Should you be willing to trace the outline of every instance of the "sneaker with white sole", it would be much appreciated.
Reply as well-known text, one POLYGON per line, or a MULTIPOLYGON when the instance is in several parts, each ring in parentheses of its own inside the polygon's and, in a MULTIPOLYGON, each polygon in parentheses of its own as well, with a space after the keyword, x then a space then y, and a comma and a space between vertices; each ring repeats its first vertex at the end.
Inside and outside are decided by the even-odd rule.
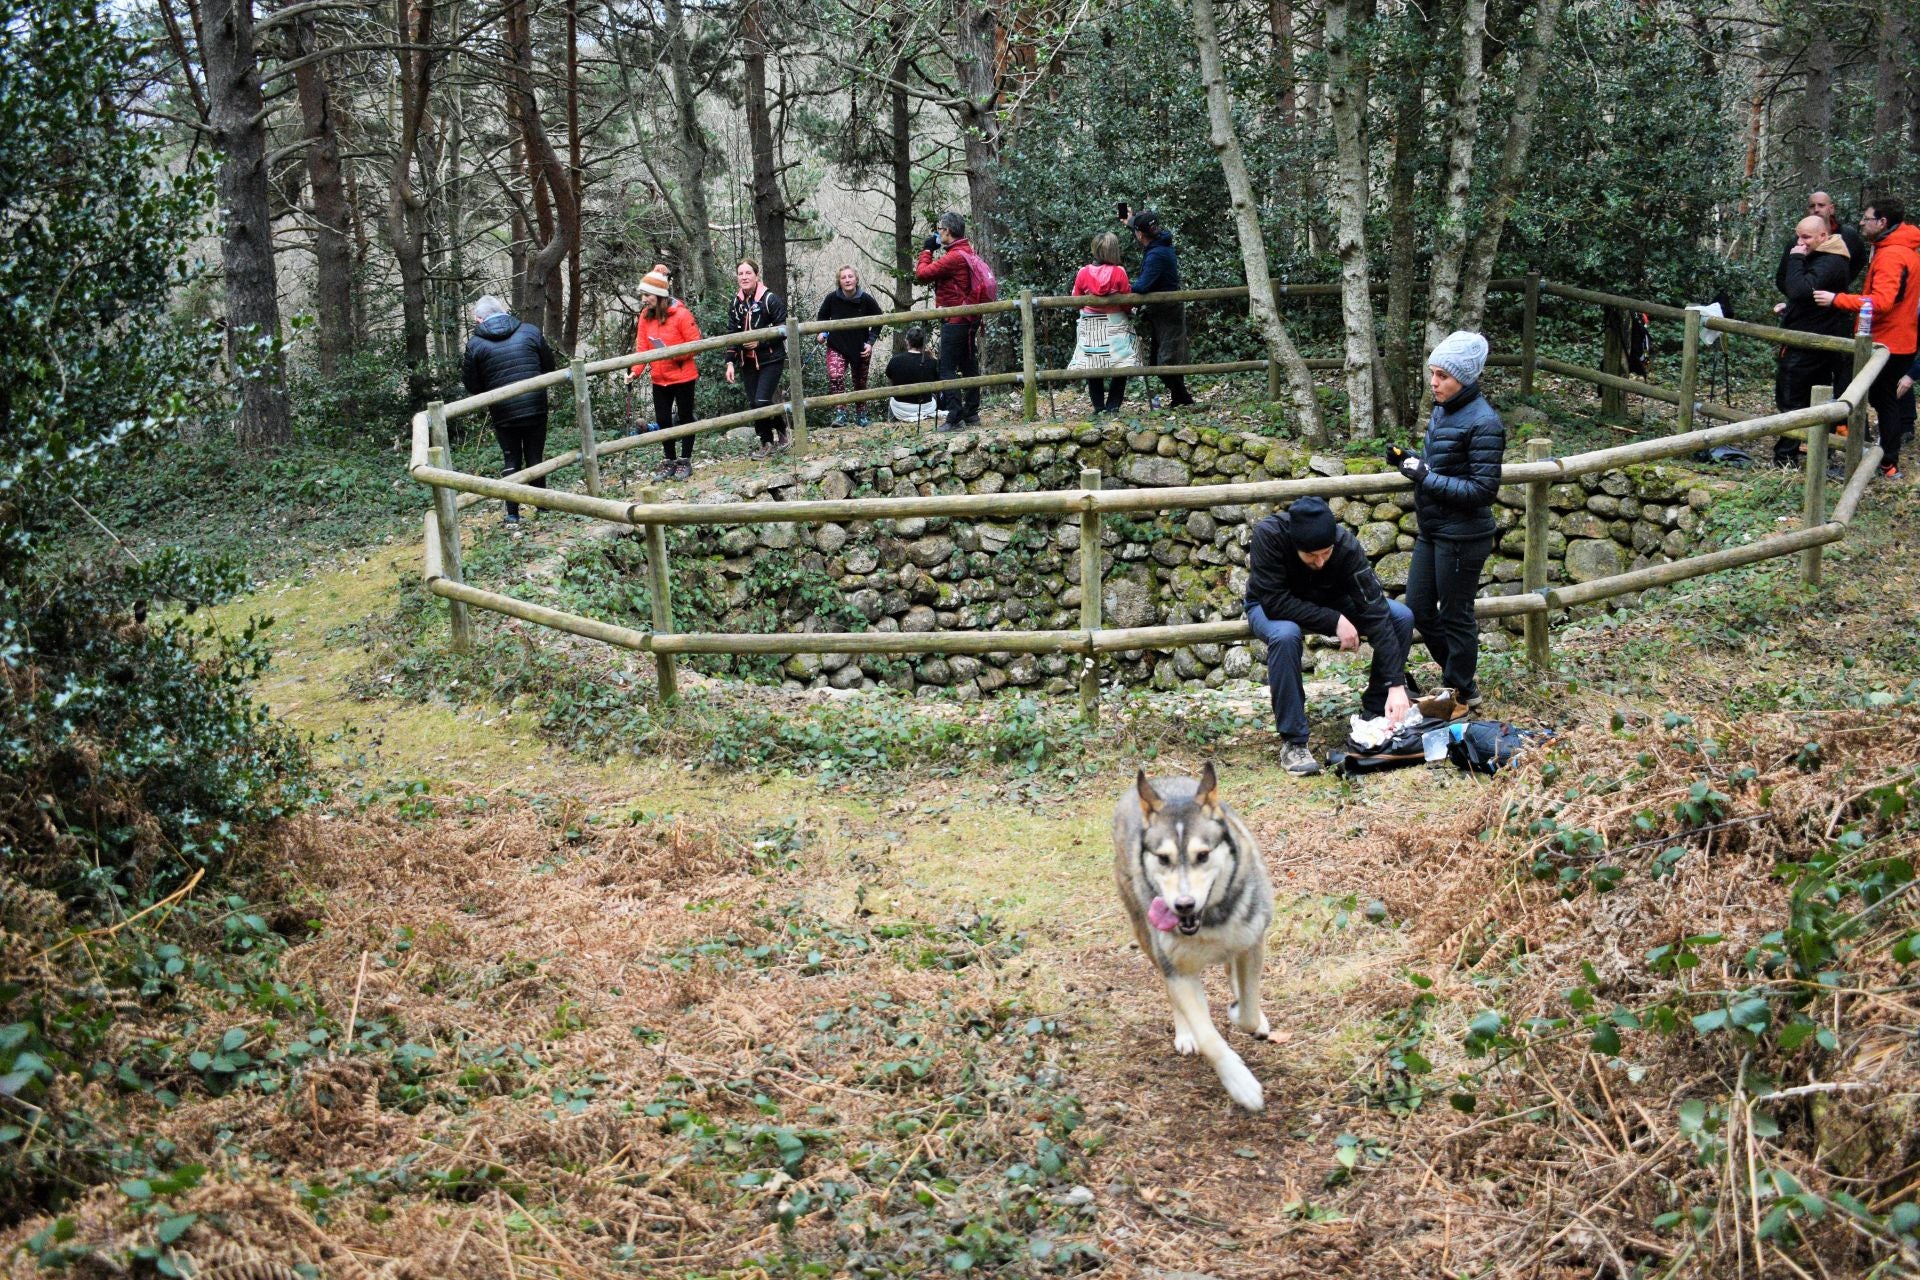
POLYGON ((1283 748, 1281 754, 1281 764, 1288 773, 1303 777, 1316 775, 1321 771, 1320 766, 1309 747, 1304 744, 1288 743, 1283 748))

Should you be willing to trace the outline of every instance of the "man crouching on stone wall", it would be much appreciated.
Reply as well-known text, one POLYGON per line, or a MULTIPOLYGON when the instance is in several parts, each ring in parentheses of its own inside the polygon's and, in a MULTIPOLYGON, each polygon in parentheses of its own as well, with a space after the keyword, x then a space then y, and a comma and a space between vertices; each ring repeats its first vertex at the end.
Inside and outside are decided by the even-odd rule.
POLYGON ((1338 522, 1324 499, 1310 497, 1297 500, 1287 511, 1263 519, 1254 529, 1245 613, 1254 636, 1266 642, 1269 686, 1285 770, 1300 777, 1317 774, 1320 768, 1309 748, 1302 671, 1304 632, 1337 637, 1341 651, 1356 649, 1363 636, 1374 648, 1369 682, 1362 699, 1362 713, 1371 718, 1385 713, 1395 726, 1412 711, 1404 672, 1414 624, 1409 608, 1389 599, 1353 532, 1338 522))

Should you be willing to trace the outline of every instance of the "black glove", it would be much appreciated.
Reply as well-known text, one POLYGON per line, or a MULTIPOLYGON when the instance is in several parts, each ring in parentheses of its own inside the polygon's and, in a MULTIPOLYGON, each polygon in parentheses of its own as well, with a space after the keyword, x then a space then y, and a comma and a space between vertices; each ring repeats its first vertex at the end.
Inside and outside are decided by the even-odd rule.
POLYGON ((1385 456, 1391 466, 1398 470, 1411 455, 1407 449, 1396 444, 1390 444, 1386 447, 1385 456))
POLYGON ((1430 467, 1422 458, 1409 454, 1399 465, 1399 469, 1417 485, 1422 482, 1430 467))
POLYGON ((927 236, 923 244, 923 248, 927 251, 931 252, 936 251, 940 248, 940 241, 937 234, 927 236))

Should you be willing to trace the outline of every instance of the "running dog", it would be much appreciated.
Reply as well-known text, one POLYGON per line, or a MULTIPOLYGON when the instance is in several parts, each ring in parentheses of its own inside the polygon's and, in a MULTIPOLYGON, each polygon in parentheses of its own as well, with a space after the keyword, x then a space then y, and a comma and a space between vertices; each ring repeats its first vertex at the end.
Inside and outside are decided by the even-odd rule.
POLYGON ((1202 979, 1208 965, 1225 965, 1233 998, 1227 1013, 1233 1024, 1262 1040, 1270 1035, 1270 1025, 1259 1004, 1264 939, 1274 916, 1272 885, 1251 831, 1217 797, 1214 767, 1209 762, 1198 781, 1187 778, 1148 779, 1142 770, 1119 802, 1114 817, 1115 879, 1142 953, 1153 961, 1164 978, 1173 1011, 1175 1051, 1185 1056, 1197 1052, 1212 1065, 1233 1101, 1252 1112, 1264 1107, 1263 1088, 1213 1024, 1202 979))

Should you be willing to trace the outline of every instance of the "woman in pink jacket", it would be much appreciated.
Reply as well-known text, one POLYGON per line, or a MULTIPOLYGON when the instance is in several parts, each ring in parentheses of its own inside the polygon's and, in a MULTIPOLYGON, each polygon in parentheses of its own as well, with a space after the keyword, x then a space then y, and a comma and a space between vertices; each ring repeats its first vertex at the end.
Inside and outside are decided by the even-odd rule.
MULTIPOLYGON (((1130 319, 1130 308, 1125 305, 1101 305, 1093 299, 1130 293, 1129 277, 1120 262, 1120 247, 1117 235, 1101 232, 1091 243, 1093 261, 1079 269, 1070 292, 1091 299, 1079 311, 1076 350, 1068 366, 1070 370, 1116 370, 1140 366, 1130 319)), ((1125 399, 1126 374, 1091 376, 1087 383, 1094 414, 1117 413, 1125 399)))

